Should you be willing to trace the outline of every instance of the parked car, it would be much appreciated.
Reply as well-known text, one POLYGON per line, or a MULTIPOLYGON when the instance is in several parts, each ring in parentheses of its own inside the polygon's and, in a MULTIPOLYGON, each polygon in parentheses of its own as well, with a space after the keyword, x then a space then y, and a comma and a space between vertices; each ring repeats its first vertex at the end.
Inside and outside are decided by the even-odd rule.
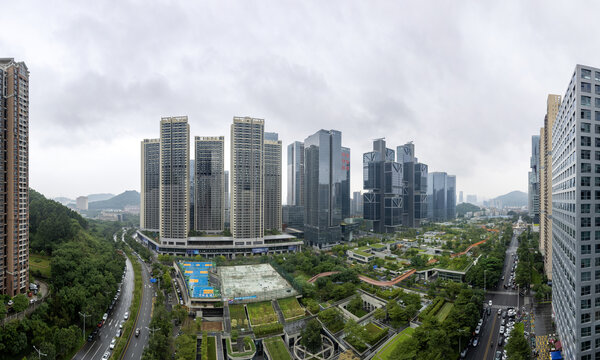
POLYGON ((501 335, 498 340, 498 346, 502 346, 503 344, 503 338, 501 335))
POLYGON ((111 350, 113 350, 116 344, 116 338, 113 338, 110 343, 109 348, 111 350))
POLYGON ((488 303, 488 304, 491 308, 492 304, 492 300, 489 300, 488 303))
POLYGON ((496 351, 495 357, 494 360, 502 360, 502 355, 501 351, 496 351))
POLYGON ((475 334, 478 335, 479 335, 481 328, 482 327, 478 325, 475 329, 475 334))
POLYGON ((465 348, 460 354, 460 358, 463 359, 465 359, 467 354, 468 348, 465 348))
POLYGON ((504 334, 505 328, 504 326, 500 326, 499 334, 500 332, 500 334, 504 334))
POLYGON ((473 342, 473 347, 476 347, 477 346, 479 341, 479 337, 476 337, 473 342))
POLYGON ((129 317, 129 312, 125 312, 124 317, 124 318, 126 321, 129 317))
POLYGON ((102 317, 103 321, 106 321, 108 317, 108 313, 104 313, 103 318, 102 317))
POLYGON ((8 301, 8 306, 12 306, 14 303, 12 299, 8 301))
POLYGON ((118 337, 120 337, 122 334, 122 330, 120 329, 118 329, 116 335, 118 337))
POLYGON ((502 309, 498 309, 498 315, 500 316, 502 313, 502 309))

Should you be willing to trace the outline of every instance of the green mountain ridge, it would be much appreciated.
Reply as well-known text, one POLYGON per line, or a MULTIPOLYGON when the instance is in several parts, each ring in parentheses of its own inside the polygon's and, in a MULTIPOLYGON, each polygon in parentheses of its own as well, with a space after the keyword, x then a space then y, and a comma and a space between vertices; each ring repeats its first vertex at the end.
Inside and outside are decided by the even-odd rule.
POLYGON ((105 200, 92 202, 88 204, 88 209, 91 210, 107 210, 105 209, 123 210, 125 206, 131 205, 135 206, 140 204, 140 193, 134 190, 129 190, 124 192, 109 199, 105 200))
POLYGON ((501 202, 503 206, 516 207, 520 207, 527 206, 528 202, 528 194, 524 192, 520 191, 513 191, 506 194, 497 197, 491 200, 492 201, 501 202))

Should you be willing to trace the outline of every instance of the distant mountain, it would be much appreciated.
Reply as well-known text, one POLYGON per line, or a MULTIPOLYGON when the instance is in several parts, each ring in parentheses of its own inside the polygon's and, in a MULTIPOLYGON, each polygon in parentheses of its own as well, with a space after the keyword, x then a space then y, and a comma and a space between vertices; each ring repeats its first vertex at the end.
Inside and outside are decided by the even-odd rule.
POLYGON ((116 196, 114 194, 106 193, 101 193, 97 194, 91 194, 87 196, 88 198, 88 203, 89 203, 106 200, 107 200, 112 198, 116 196))
POLYGON ((140 205, 140 193, 134 190, 130 190, 110 198, 106 200, 90 202, 88 205, 88 210, 118 209, 123 210, 125 206, 130 205, 140 205))
POLYGON ((462 217, 468 212, 475 212, 481 210, 480 207, 477 206, 470 203, 461 203, 456 206, 456 212, 458 217, 462 217))
POLYGON ((75 200, 64 197, 57 197, 53 199, 51 199, 58 202, 62 204, 62 205, 66 205, 70 203, 75 203, 75 200))
POLYGON ((528 205, 528 194, 524 192, 520 191, 512 191, 512 192, 502 195, 490 200, 489 203, 493 205, 507 207, 522 207, 528 205))

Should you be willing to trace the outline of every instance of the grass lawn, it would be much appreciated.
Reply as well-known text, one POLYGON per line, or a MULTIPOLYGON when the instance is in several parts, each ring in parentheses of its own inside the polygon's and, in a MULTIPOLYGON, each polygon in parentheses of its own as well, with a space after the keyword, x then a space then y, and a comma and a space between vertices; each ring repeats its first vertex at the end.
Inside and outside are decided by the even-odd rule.
POLYGON ((435 316, 438 320, 439 322, 443 322, 446 319, 454 305, 453 303, 448 302, 447 301, 437 313, 435 316))
POLYGON ((40 271, 42 277, 49 279, 51 274, 50 257, 32 253, 30 253, 29 258, 29 267, 31 272, 36 270, 40 271))
POLYGON ((243 328, 248 329, 249 327, 249 323, 245 312, 244 305, 229 305, 229 309, 232 329, 236 329, 239 330, 243 328))
POLYGON ((272 359, 279 360, 291 360, 291 356, 287 350, 283 341, 280 337, 275 337, 264 340, 264 344, 266 348, 272 359))
POLYGON ((211 336, 207 338, 208 342, 208 360, 217 360, 216 349, 216 338, 212 336, 211 336))
POLYGON ((252 326, 264 324, 275 323, 279 321, 270 301, 263 301, 265 302, 253 303, 247 305, 248 315, 249 315, 252 326))
POLYGON ((304 309, 302 308, 295 297, 291 297, 289 298, 281 299, 277 300, 278 304, 281 309, 285 319, 286 320, 294 319, 303 317, 305 313, 304 309))
POLYGON ((400 333, 395 336, 392 340, 375 355, 374 360, 391 360, 391 354, 396 347, 403 342, 410 338, 414 332, 414 328, 408 327, 400 333))
POLYGON ((361 318, 367 314, 367 310, 366 312, 365 310, 361 308, 354 312, 349 310, 351 313, 360 319, 361 318))

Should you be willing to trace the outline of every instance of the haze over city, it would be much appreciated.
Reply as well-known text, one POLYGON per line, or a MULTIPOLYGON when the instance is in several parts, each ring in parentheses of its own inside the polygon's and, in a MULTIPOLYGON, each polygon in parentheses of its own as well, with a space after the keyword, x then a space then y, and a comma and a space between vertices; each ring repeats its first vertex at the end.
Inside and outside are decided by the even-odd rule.
POLYGON ((391 147, 414 140, 418 159, 430 165, 430 171, 444 171, 458 175, 457 189, 489 198, 514 190, 526 191, 530 135, 539 131, 547 92, 561 93, 575 63, 592 63, 600 54, 584 24, 594 22, 594 3, 585 12, 579 7, 550 2, 438 3, 383 2, 376 5, 364 2, 276 2, 268 6, 238 2, 212 3, 122 1, 89 3, 54 3, 30 1, 4 4, 0 22, 7 28, 19 28, 18 37, 11 31, 0 33, 0 50, 27 62, 32 77, 31 94, 37 101, 31 103, 31 186, 50 196, 74 196, 95 192, 119 193, 126 189, 139 189, 139 140, 155 136, 161 116, 189 115, 191 135, 226 135, 226 169, 229 165, 229 129, 233 116, 251 116, 266 119, 265 131, 278 132, 284 145, 304 138, 321 128, 342 130, 343 143, 352 149, 352 191, 362 190, 362 152, 370 151, 373 138, 385 137, 391 147))

